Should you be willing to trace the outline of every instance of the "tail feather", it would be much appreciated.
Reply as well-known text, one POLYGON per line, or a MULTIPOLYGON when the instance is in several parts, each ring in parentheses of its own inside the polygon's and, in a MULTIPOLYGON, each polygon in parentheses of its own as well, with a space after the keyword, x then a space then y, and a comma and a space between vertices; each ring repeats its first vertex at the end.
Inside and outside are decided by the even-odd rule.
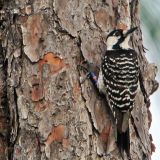
POLYGON ((120 151, 121 156, 124 158, 124 150, 128 158, 130 158, 130 146, 129 131, 129 127, 126 132, 120 133, 117 131, 117 144, 120 151))
POLYGON ((130 159, 130 142, 129 129, 129 125, 130 111, 124 112, 123 112, 119 110, 117 111, 116 112, 116 121, 117 125, 116 123, 117 127, 117 144, 121 154, 124 159, 124 151, 125 151, 129 159, 130 159))

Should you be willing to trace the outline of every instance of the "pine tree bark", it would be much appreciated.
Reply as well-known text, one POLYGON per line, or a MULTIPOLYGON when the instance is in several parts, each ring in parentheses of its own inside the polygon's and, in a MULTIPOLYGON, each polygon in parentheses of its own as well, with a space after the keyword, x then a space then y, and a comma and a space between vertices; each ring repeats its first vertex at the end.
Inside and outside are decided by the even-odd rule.
MULTIPOLYGON (((142 41, 142 33, 140 28, 139 1, 135 0, 130 1, 124 0, 25 0, 5 1, 0 0, 0 29, 1 33, 0 42, 0 124, 0 160, 14 159, 19 160, 27 160, 31 159, 38 160, 98 160, 111 159, 120 160, 122 159, 116 144, 114 121, 110 113, 105 99, 99 95, 89 80, 86 80, 82 85, 80 82, 81 78, 85 76, 83 71, 78 70, 77 65, 86 60, 100 66, 101 59, 107 48, 105 44, 106 32, 114 28, 127 29, 134 26, 138 26, 139 30, 135 32, 131 38, 131 44, 138 53, 141 65, 145 85, 148 95, 152 94, 158 86, 155 80, 156 68, 153 64, 149 64, 145 57, 142 41)), ((149 130, 151 122, 151 114, 149 110, 150 104, 145 104, 141 90, 139 89, 136 99, 136 103, 130 123, 131 151, 132 160, 150 160, 152 152, 154 148, 149 130)))

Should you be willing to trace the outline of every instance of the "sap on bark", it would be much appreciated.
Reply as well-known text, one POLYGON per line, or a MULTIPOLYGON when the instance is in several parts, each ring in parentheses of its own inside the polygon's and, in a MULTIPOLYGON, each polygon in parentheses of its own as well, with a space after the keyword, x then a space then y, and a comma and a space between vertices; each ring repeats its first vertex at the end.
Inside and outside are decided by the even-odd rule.
POLYGON ((56 141, 62 143, 62 145, 65 149, 66 148, 69 146, 68 131, 67 128, 63 125, 59 125, 55 127, 53 127, 53 128, 45 143, 48 147, 52 142, 56 141))
POLYGON ((51 74, 54 74, 58 72, 64 67, 65 67, 65 65, 64 60, 59 57, 52 52, 48 52, 44 55, 43 59, 41 59, 38 63, 40 73, 41 71, 42 73, 43 67, 45 64, 49 65, 49 69, 51 74))

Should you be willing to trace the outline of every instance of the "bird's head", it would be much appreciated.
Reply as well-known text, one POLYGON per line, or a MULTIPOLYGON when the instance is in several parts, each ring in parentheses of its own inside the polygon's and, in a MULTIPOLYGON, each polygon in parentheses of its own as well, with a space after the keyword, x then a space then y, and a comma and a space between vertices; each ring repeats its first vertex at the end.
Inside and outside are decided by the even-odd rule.
POLYGON ((111 50, 116 49, 127 49, 130 47, 128 46, 129 36, 130 34, 137 29, 137 27, 133 27, 135 28, 132 28, 126 31, 121 29, 116 29, 110 32, 107 37, 107 48, 111 50))

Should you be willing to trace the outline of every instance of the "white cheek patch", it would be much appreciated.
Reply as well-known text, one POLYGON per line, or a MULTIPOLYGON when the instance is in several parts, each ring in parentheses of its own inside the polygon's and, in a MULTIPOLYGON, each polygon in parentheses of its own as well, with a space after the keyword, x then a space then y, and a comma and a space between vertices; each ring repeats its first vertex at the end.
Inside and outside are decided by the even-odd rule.
MULTIPOLYGON (((107 50, 113 50, 113 46, 119 41, 117 40, 121 37, 117 37, 111 36, 113 37, 108 37, 107 41, 106 45, 107 43, 107 50)), ((130 36, 126 37, 124 41, 121 43, 120 42, 120 47, 123 49, 130 49, 131 48, 128 43, 129 43, 130 36)))
POLYGON ((117 42, 117 38, 115 37, 108 37, 107 42, 107 49, 112 49, 113 45, 115 45, 117 42))

